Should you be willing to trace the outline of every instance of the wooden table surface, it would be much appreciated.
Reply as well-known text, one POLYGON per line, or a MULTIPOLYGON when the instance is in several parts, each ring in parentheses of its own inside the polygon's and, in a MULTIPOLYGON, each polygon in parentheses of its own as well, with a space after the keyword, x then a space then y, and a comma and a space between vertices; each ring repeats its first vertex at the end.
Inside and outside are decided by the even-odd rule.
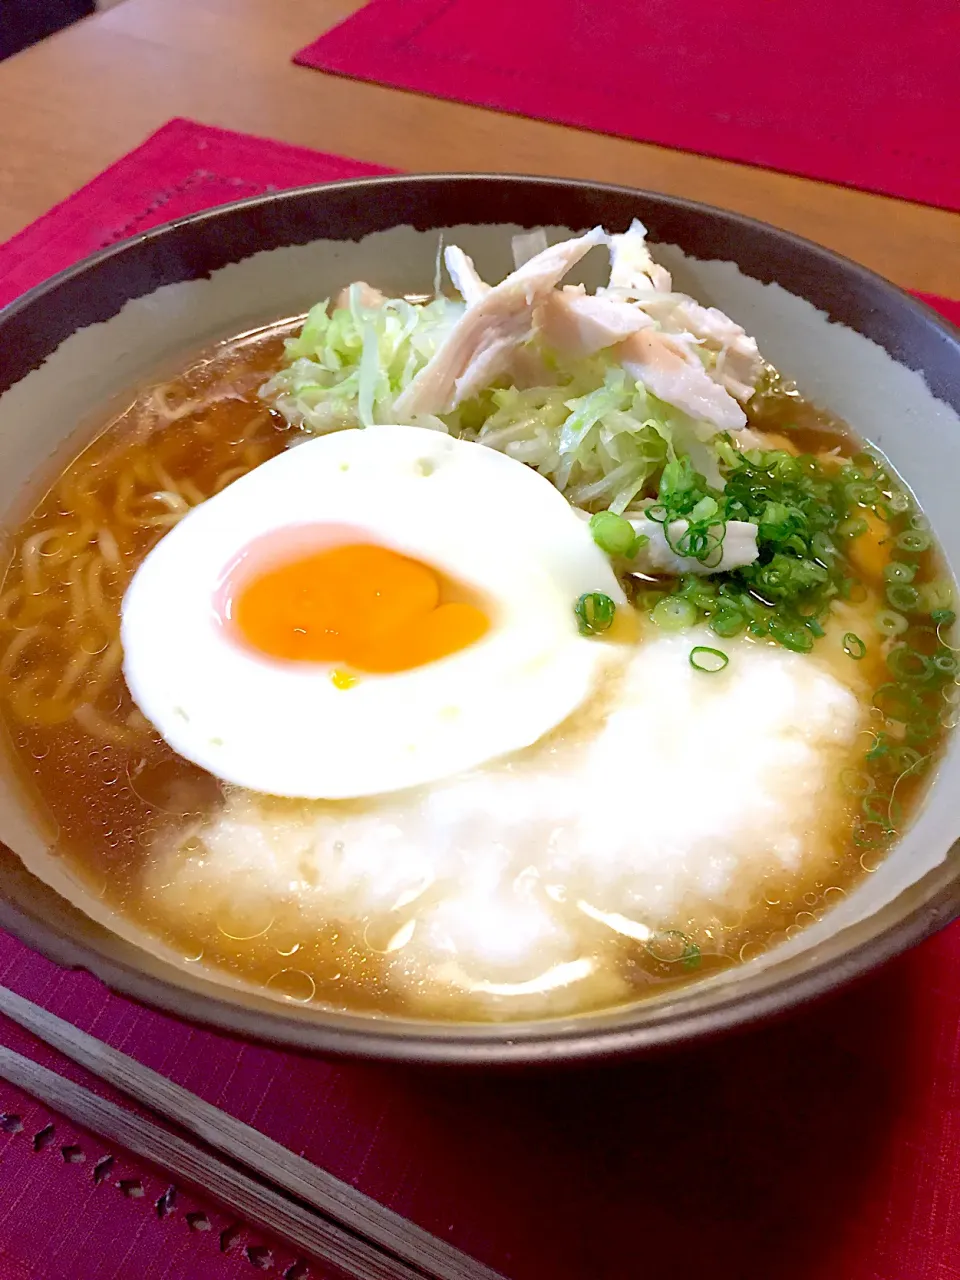
POLYGON ((795 231, 858 260, 906 287, 960 299, 960 215, 759 169, 445 102, 326 75, 290 64, 291 54, 355 9, 362 0, 125 0, 121 3, 0 64, 0 239, 5 239, 73 191, 174 115, 255 133, 406 170, 494 170, 595 178, 691 197, 750 214, 795 231))

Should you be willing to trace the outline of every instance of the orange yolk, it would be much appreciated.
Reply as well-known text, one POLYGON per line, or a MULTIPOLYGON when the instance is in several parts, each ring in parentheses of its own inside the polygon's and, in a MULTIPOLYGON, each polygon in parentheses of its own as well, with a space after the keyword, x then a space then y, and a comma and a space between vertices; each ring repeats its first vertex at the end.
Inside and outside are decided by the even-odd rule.
POLYGON ((442 601, 442 580, 433 568, 388 549, 372 544, 347 544, 315 552, 274 567, 242 583, 231 601, 232 620, 247 644, 270 657, 283 660, 344 663, 365 672, 386 673, 413 669, 468 647, 487 632, 490 620, 480 608, 462 601, 442 601))

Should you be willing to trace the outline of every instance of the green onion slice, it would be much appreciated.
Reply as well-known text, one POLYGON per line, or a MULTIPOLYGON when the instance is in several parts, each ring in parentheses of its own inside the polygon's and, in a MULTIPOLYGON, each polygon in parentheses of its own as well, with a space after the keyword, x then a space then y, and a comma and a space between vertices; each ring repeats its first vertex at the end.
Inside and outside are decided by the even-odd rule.
POLYGON ((901 645, 892 649, 887 656, 887 666, 897 679, 922 682, 928 678, 934 668, 930 658, 905 645, 901 645))
POLYGON ((932 543, 929 534, 920 529, 909 529, 896 536, 895 543, 898 548, 913 554, 918 554, 928 549, 932 543))
POLYGON ((901 614, 893 610, 883 609, 878 612, 873 623, 881 634, 890 637, 894 637, 901 634, 907 630, 909 625, 908 620, 901 614))
POLYGON ((917 566, 899 561, 892 561, 884 567, 883 576, 887 582, 908 584, 912 582, 917 572, 917 566))
POLYGON ((851 517, 841 522, 837 527, 837 533, 844 537, 853 538, 866 533, 868 527, 866 521, 861 518, 855 517, 851 517))
POLYGON ((666 596, 658 602, 651 613, 652 620, 661 628, 668 631, 681 630, 693 625, 697 619, 697 608, 690 600, 678 595, 666 596))
POLYGON ((876 689, 872 701, 885 717, 897 721, 906 722, 912 719, 919 711, 922 705, 920 698, 913 689, 891 682, 887 682, 876 689))
POLYGON ((689 657, 690 664, 694 669, 707 673, 716 673, 724 669, 729 664, 729 657, 724 651, 706 646, 695 646, 691 651, 689 657))
POLYGON ((897 583, 887 587, 886 596, 890 605, 895 609, 907 612, 915 610, 919 602, 919 592, 913 586, 897 583))
POLYGON ((694 969, 700 964, 701 954, 699 946, 679 930, 670 930, 653 934, 644 945, 646 950, 650 956, 661 963, 670 964, 680 962, 685 969, 694 969))
POLYGON ((721 608, 710 618, 710 627, 720 638, 731 638, 741 632, 746 625, 746 619, 740 609, 731 609, 721 608))
POLYGON ((595 513, 590 519, 589 526, 594 540, 599 547, 609 555, 633 559, 643 542, 638 536, 629 520, 622 516, 610 511, 595 513))
POLYGON ((862 639, 854 633, 848 631, 843 638, 843 648, 845 653, 852 658, 858 660, 863 658, 866 653, 866 645, 862 639))
POLYGON ((616 604, 608 595, 598 592, 581 594, 575 605, 574 609, 578 622, 578 629, 582 635, 595 635, 604 633, 612 626, 616 611, 616 604))

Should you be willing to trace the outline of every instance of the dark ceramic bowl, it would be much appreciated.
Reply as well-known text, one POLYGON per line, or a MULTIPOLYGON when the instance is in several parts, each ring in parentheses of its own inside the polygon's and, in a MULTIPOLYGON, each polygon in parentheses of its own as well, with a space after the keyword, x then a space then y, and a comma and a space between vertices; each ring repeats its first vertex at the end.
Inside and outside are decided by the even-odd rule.
MULTIPOLYGON (((167 225, 94 256, 34 290, 0 314, 0 511, 9 521, 22 512, 23 490, 67 444, 78 423, 182 353, 284 315, 297 314, 350 279, 370 279, 390 294, 428 290, 433 279, 438 229, 445 229, 474 256, 483 276, 496 279, 510 268, 510 235, 520 228, 621 229, 640 216, 682 289, 727 311, 758 337, 769 360, 883 451, 915 491, 953 568, 960 566, 960 506, 954 492, 960 469, 960 339, 937 315, 873 274, 815 245, 735 214, 647 193, 573 182, 508 177, 444 176, 380 178, 291 191, 221 208, 167 225)), ((373 1019, 288 1005, 223 983, 142 947, 58 863, 15 785, 0 778, 0 924, 63 965, 87 967, 117 991, 187 1018, 256 1038, 326 1052, 448 1063, 544 1063, 637 1052, 692 1040, 773 1015, 831 990, 904 950, 960 914, 959 806, 960 754, 952 743, 919 815, 885 863, 829 915, 784 946, 736 970, 643 1003, 588 1016, 506 1025, 441 1024, 373 1019)))

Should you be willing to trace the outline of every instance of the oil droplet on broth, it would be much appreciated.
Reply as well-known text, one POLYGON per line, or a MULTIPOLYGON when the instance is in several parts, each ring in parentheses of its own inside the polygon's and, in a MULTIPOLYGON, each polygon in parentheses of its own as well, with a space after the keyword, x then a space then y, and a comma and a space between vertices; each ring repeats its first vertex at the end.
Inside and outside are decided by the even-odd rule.
POLYGON ((300 969, 286 968, 278 971, 266 980, 265 986, 272 994, 279 995, 293 1002, 306 1004, 312 1000, 316 992, 316 983, 311 975, 300 969))
POLYGON ((250 941, 265 936, 273 925, 276 918, 272 912, 268 916, 266 911, 259 912, 254 908, 248 911, 237 911, 233 914, 221 915, 217 922, 218 931, 225 937, 233 941, 242 942, 250 941))
POLYGON ((868 873, 872 873, 876 871, 885 858, 886 850, 883 846, 879 848, 866 850, 860 855, 859 863, 863 870, 868 873))
POLYGON ((199 816, 212 810, 221 794, 220 783, 210 775, 191 770, 178 758, 169 758, 154 762, 144 758, 127 769, 127 777, 130 788, 138 798, 152 809, 179 817, 199 816))
POLYGON ((379 954, 388 954, 402 949, 412 939, 416 926, 416 918, 411 918, 404 922, 379 920, 374 922, 370 922, 364 927, 363 936, 364 945, 372 952, 379 954))

